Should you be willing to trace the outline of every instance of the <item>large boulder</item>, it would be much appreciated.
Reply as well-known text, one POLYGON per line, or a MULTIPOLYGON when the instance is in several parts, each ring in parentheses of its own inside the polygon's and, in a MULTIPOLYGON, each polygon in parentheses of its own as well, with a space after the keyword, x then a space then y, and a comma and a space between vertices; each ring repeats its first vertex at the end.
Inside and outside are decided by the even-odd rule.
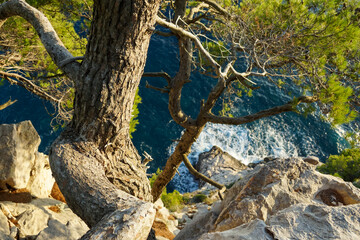
POLYGON ((262 239, 360 239, 360 215, 360 190, 350 183, 345 182, 339 178, 317 172, 314 164, 299 158, 291 158, 289 159, 276 159, 265 164, 258 165, 228 190, 223 201, 215 206, 208 212, 199 217, 193 217, 197 221, 193 221, 178 234, 175 239, 260 239, 256 236, 260 233, 262 239), (204 227, 198 228, 194 227, 200 225, 204 227))
MULTIPOLYGON (((231 184, 237 181, 241 177, 238 173, 247 168, 245 164, 241 163, 241 161, 235 158, 226 152, 222 151, 219 147, 215 146, 209 151, 200 154, 198 161, 195 167, 199 172, 215 181, 222 184, 227 185, 231 184)), ((200 180, 199 187, 214 188, 204 181, 200 180)))
POLYGON ((67 205, 59 201, 52 199, 35 199, 28 203, 17 203, 6 201, 0 202, 0 239, 17 239, 17 235, 21 239, 28 239, 45 240, 49 239, 56 240, 74 240, 79 238, 89 230, 86 224, 76 215, 69 209, 67 205))
POLYGON ((4 124, 0 125, 0 188, 4 190, 8 188, 21 189, 26 188, 33 195, 37 197, 48 197, 50 193, 55 180, 52 176, 47 155, 38 152, 38 147, 41 141, 39 136, 30 121, 26 121, 16 124, 4 124))

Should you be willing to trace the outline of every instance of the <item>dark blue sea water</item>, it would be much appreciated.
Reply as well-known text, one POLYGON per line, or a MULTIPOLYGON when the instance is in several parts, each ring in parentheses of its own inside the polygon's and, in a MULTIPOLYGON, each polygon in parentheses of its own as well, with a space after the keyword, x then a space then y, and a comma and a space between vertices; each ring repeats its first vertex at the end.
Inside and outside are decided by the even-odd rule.
MULTIPOLYGON (((267 156, 274 156, 279 157, 316 155, 323 161, 331 154, 336 154, 349 145, 341 136, 341 128, 333 129, 328 123, 321 121, 318 117, 311 115, 307 117, 293 113, 287 113, 240 126, 231 126, 208 124, 193 147, 190 160, 195 163, 199 153, 209 150, 213 145, 217 145, 245 163, 257 161, 267 156)), ((139 88, 139 93, 142 98, 142 102, 139 106, 140 113, 138 129, 133 135, 133 141, 140 154, 146 150, 155 160, 151 162, 149 172, 153 172, 164 166, 175 145, 174 141, 180 137, 183 129, 172 120, 167 107, 167 95, 144 87, 146 81, 159 87, 164 86, 165 80, 158 78, 143 78, 139 88)), ((54 131, 50 124, 54 113, 50 104, 29 93, 25 90, 16 86, 11 86, 5 82, 0 88, 0 104, 5 102, 10 98, 19 100, 15 104, 0 112, 0 123, 14 123, 31 119, 42 140, 40 151, 46 152, 51 143, 61 131, 54 131)), ((237 98, 232 112, 235 116, 239 116, 255 112, 288 102, 290 98, 285 95, 278 89, 265 82, 258 81, 260 89, 255 91, 253 97, 237 98)), ((172 75, 176 73, 178 61, 178 55, 176 45, 178 41, 174 38, 165 38, 154 35, 151 41, 145 71, 165 71, 172 75)), ((193 81, 184 87, 182 101, 184 111, 195 118, 200 105, 200 100, 206 98, 208 92, 216 82, 199 74, 194 74, 191 79, 193 81)), ((180 170, 180 176, 176 176, 168 188, 183 191, 194 190, 197 186, 196 182, 190 177, 186 169, 181 165, 180 170)))

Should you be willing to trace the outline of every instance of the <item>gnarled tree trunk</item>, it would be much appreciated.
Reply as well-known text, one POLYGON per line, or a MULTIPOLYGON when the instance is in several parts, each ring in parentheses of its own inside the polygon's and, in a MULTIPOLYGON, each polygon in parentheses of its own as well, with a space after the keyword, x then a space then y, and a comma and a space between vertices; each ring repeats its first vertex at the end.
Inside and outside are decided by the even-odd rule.
POLYGON ((129 126, 134 98, 144 67, 147 54, 147 50, 159 2, 158 0, 145 1, 141 0, 130 1, 126 0, 96 0, 94 4, 94 17, 86 53, 75 80, 76 92, 73 120, 52 146, 50 157, 50 161, 53 173, 71 209, 83 219, 91 228, 102 220, 102 225, 106 224, 105 218, 110 217, 112 224, 106 227, 96 226, 93 231, 99 236, 99 231, 103 233, 102 238, 119 235, 125 228, 121 228, 119 223, 126 221, 126 216, 137 216, 139 225, 144 225, 144 229, 134 232, 136 239, 145 238, 150 230, 152 221, 146 222, 146 218, 154 218, 154 211, 150 203, 144 202, 152 200, 149 183, 144 166, 142 166, 140 157, 132 143, 129 136, 129 126), (114 211, 124 215, 114 219, 114 211), (111 230, 109 235, 106 230, 111 230))
POLYGON ((155 215, 155 211, 151 202, 152 198, 148 179, 140 158, 129 137, 129 127, 134 97, 144 68, 148 46, 160 0, 95 0, 93 21, 86 53, 81 64, 77 62, 78 57, 73 57, 60 40, 48 19, 39 11, 22 0, 10 0, 0 4, 0 26, 8 17, 21 16, 33 25, 46 49, 57 66, 70 78, 75 82, 76 93, 73 120, 53 144, 50 153, 50 164, 55 178, 71 209, 78 215, 92 228, 82 239, 146 239, 151 228, 155 215))

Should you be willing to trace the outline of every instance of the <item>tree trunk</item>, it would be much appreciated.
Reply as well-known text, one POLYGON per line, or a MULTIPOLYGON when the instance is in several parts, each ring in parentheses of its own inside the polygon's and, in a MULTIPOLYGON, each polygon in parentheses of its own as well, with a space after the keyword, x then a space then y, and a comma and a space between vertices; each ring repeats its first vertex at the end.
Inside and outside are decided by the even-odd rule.
POLYGON ((104 216, 120 209, 131 209, 146 204, 136 198, 151 202, 150 188, 145 169, 141 164, 141 159, 129 137, 129 126, 134 98, 145 64, 148 46, 160 0, 152 0, 148 1, 138 0, 129 1, 123 0, 96 0, 94 4, 94 15, 87 50, 75 83, 76 92, 74 108, 74 115, 71 123, 52 146, 50 157, 51 167, 59 186, 72 210, 77 214, 91 227, 100 221, 104 216))
POLYGON ((192 144, 194 143, 200 134, 206 124, 201 125, 201 126, 190 129, 186 129, 174 151, 167 161, 165 166, 163 170, 159 175, 156 180, 153 184, 151 192, 154 202, 161 197, 162 192, 168 183, 172 180, 175 175, 178 168, 183 160, 183 155, 187 156, 190 153, 192 144))

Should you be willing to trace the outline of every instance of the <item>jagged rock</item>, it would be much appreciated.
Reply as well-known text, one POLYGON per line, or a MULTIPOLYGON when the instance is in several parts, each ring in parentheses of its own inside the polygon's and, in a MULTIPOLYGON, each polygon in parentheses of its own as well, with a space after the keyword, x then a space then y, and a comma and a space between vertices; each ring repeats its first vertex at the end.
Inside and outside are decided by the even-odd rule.
POLYGON ((50 219, 47 225, 49 225, 44 230, 40 232, 36 238, 36 240, 60 240, 79 239, 84 233, 84 229, 82 224, 78 221, 70 221, 65 225, 63 224, 59 221, 54 219, 50 219))
POLYGON ((215 226, 215 231, 223 231, 238 226, 257 218, 266 221, 268 216, 298 203, 312 204, 316 203, 327 204, 332 195, 322 197, 318 194, 325 190, 338 193, 342 198, 342 204, 346 205, 351 204, 360 203, 360 190, 355 187, 350 183, 346 183, 342 179, 327 175, 322 174, 316 171, 314 165, 306 163, 301 158, 292 158, 290 159, 281 159, 275 160, 264 165, 258 165, 254 170, 254 172, 238 182, 229 190, 222 204, 222 211, 216 221, 215 226))
MULTIPOLYGON (((255 220, 232 229, 227 230, 222 232, 216 232, 203 234, 199 239, 200 240, 227 240, 231 239, 242 240, 250 240, 254 239, 268 240, 272 240, 274 239, 272 235, 265 229, 266 225, 263 220, 256 219, 255 220)), ((281 239, 285 239, 283 238, 278 238, 281 239)))
POLYGON ((269 218, 267 228, 273 235, 275 239, 327 239, 350 240, 360 239, 360 215, 359 217, 360 208, 359 204, 350 205, 339 207, 333 207, 317 204, 306 204, 302 203, 290 207, 279 212, 269 218))
POLYGON ((31 194, 37 197, 48 197, 55 180, 52 177, 47 156, 37 151, 41 140, 39 136, 30 121, 25 121, 17 124, 4 124, 0 125, 0 166, 2 167, 0 170, 0 189, 7 189, 9 187, 17 189, 21 189, 25 188, 29 190, 31 194))
MULTIPOLYGON (((209 151, 199 154, 199 159, 195 167, 199 172, 212 179, 222 184, 226 185, 231 184, 238 180, 242 176, 239 176, 239 172, 247 168, 246 164, 243 164, 237 159, 233 157, 229 154, 223 151, 219 147, 215 146, 209 151)), ((210 187, 210 185, 200 180, 199 186, 202 187, 206 185, 207 188, 213 188, 213 186, 210 187)))
POLYGON ((44 211, 43 210, 38 208, 33 208, 35 209, 28 210, 16 217, 19 225, 21 226, 22 233, 26 236, 34 236, 36 235, 45 228, 47 227, 48 222, 49 218, 49 214, 48 214, 44 211))
POLYGON ((88 231, 88 228, 82 220, 69 209, 67 205, 59 201, 51 199, 35 199, 29 203, 16 203, 7 201, 1 202, 0 221, 0 239, 7 239, 3 235, 12 240, 12 232, 15 236, 19 233, 22 238, 34 239, 39 240, 52 239, 59 240, 63 239, 70 240, 74 240, 79 238, 88 231))
POLYGON ((184 239, 188 240, 203 239, 265 239, 270 236, 276 239, 359 239, 360 219, 358 214, 360 210, 360 190, 350 183, 346 183, 342 179, 320 173, 315 170, 316 166, 299 158, 276 159, 265 164, 259 164, 229 190, 220 205, 215 206, 207 213, 200 216, 195 216, 191 223, 178 233, 175 239, 184 239), (259 231, 266 235, 258 237, 259 231))

